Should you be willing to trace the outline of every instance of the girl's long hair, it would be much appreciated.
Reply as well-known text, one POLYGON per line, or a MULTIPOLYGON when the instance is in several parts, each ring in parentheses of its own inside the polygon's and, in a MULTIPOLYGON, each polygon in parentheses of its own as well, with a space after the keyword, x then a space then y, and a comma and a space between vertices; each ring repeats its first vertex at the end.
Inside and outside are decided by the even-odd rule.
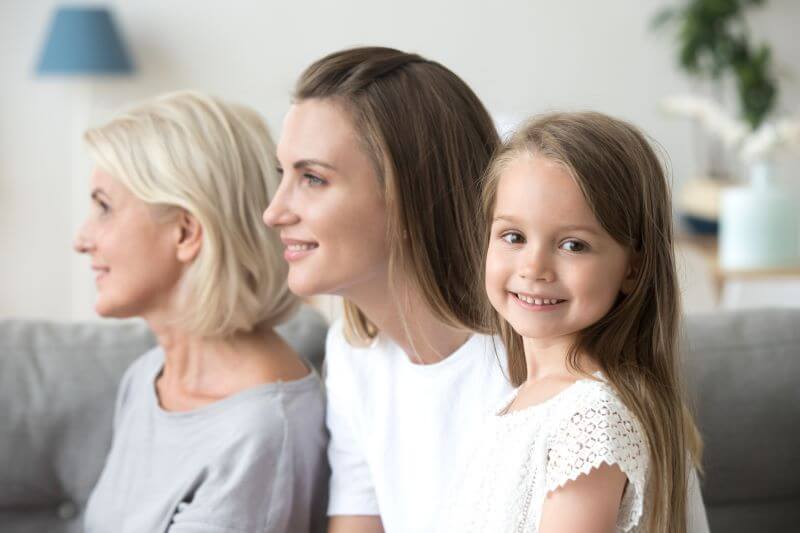
MULTIPOLYGON (((692 464, 699 466, 702 444, 692 417, 684 401, 677 344, 680 316, 680 299, 674 260, 670 190, 660 161, 643 134, 632 125, 599 113, 550 113, 532 119, 499 149, 486 174, 483 203, 487 243, 500 175, 509 162, 520 156, 543 157, 563 165, 578 185, 595 216, 604 229, 636 257, 636 281, 629 294, 619 296, 609 313, 598 322, 580 332, 568 355, 568 365, 581 374, 579 355, 588 353, 597 361, 611 385, 644 428, 651 455, 645 531, 683 533, 686 529, 687 490, 688 476, 692 464)), ((518 386, 527 378, 522 339, 499 314, 490 310, 490 320, 507 348, 509 372, 513 384, 518 386)))

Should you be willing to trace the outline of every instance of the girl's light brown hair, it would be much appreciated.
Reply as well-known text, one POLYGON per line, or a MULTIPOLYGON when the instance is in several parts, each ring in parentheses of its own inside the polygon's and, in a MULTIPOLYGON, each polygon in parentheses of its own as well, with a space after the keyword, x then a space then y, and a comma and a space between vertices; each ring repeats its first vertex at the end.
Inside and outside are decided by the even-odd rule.
MULTIPOLYGON (((483 232, 477 215, 480 211, 480 180, 499 141, 493 122, 479 99, 461 79, 441 65, 417 55, 382 47, 362 47, 333 53, 315 62, 301 75, 295 90, 294 100, 327 99, 341 106, 351 118, 366 152, 371 157, 384 192, 388 213, 388 241, 390 248, 390 280, 398 271, 406 274, 434 313, 449 326, 485 331, 485 296, 479 283, 482 260, 481 241, 483 232)), ((377 334, 377 328, 353 302, 344 301, 345 336, 355 344, 369 343, 377 334)))
MULTIPOLYGON (((645 511, 646 532, 686 532, 687 484, 691 462, 699 465, 701 442, 692 418, 683 400, 677 347, 680 313, 680 300, 674 261, 670 190, 660 161, 643 134, 632 125, 599 113, 583 112, 549 114, 532 119, 501 147, 489 166, 484 184, 483 207, 487 241, 499 180, 509 162, 519 157, 543 157, 562 165, 574 179, 598 221, 607 233, 632 252, 636 267, 635 285, 628 295, 620 295, 609 313, 598 322, 580 332, 568 355, 568 365, 586 376, 579 364, 579 355, 590 355, 600 365, 609 382, 644 427, 651 455, 648 492, 651 506, 645 511)), ((520 385, 527 377, 522 339, 498 313, 491 313, 489 320, 500 334, 507 350, 510 376, 514 385, 520 385)))

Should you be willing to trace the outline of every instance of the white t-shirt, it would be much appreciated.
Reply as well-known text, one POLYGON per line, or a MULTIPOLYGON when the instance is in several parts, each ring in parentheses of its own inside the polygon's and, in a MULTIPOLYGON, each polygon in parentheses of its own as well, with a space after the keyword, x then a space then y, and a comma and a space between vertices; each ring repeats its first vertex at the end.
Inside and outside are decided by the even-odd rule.
MULTIPOLYGON (((475 335, 442 362, 430 365, 414 365, 399 346, 381 335, 367 348, 352 347, 344 338, 340 320, 329 329, 326 347, 327 424, 330 434, 328 454, 331 474, 328 515, 380 515, 386 533, 424 533, 437 531, 441 518, 458 490, 457 484, 467 466, 479 435, 494 413, 494 408, 514 390, 506 376, 506 355, 501 341, 482 335, 475 335)), ((688 491, 688 533, 708 533, 708 527, 698 483, 693 472, 688 491)))
POLYGON ((328 452, 332 470, 328 515, 380 515, 387 533, 417 533, 432 532, 440 511, 450 495, 457 471, 464 463, 474 437, 479 431, 481 422, 512 389, 501 370, 505 363, 505 354, 498 342, 496 355, 491 337, 475 335, 442 362, 429 365, 413 364, 402 350, 387 338, 381 336, 368 348, 353 347, 344 339, 341 323, 337 322, 329 330, 326 349, 326 385, 328 397, 327 423, 331 436, 328 452))

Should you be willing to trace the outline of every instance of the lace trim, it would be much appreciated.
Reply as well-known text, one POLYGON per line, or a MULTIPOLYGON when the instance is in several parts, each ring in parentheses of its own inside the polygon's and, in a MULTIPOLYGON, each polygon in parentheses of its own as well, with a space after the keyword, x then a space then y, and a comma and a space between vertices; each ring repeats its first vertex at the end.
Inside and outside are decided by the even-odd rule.
POLYGON ((549 445, 546 472, 546 491, 551 492, 605 464, 619 466, 629 480, 621 504, 617 527, 626 532, 639 523, 643 513, 647 469, 649 462, 649 454, 643 430, 633 415, 616 396, 606 383, 587 383, 587 389, 578 402, 572 404, 573 409, 563 414, 549 445))

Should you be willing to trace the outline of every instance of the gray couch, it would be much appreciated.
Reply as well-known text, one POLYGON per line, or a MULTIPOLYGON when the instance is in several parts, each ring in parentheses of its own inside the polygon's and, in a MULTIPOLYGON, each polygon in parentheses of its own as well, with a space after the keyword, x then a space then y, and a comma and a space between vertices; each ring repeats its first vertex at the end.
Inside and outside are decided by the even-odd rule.
MULTIPOLYGON (((142 324, 65 325, 38 322, 0 321, 0 532, 80 532, 81 511, 101 467, 110 441, 110 420, 117 382, 128 363, 154 342, 142 324)), ((687 321, 684 348, 687 381, 705 443, 703 491, 712 532, 788 532, 800 529, 800 310, 763 311, 690 317, 687 321)), ((318 365, 321 360, 324 326, 320 317, 307 309, 283 331, 291 343, 318 365)))
POLYGON ((703 490, 711 531, 722 533, 756 532, 783 533, 800 531, 800 309, 764 310, 690 317, 686 324, 684 357, 687 383, 705 445, 703 490))
MULTIPOLYGON (((82 531, 82 510, 101 471, 110 444, 112 414, 117 385, 124 371, 133 360, 153 346, 155 341, 144 323, 136 321, 64 324, 35 321, 0 320, 0 533, 57 533, 82 531)), ((322 316, 310 308, 304 306, 295 317, 277 329, 287 342, 316 367, 322 364, 327 326, 322 316)))

